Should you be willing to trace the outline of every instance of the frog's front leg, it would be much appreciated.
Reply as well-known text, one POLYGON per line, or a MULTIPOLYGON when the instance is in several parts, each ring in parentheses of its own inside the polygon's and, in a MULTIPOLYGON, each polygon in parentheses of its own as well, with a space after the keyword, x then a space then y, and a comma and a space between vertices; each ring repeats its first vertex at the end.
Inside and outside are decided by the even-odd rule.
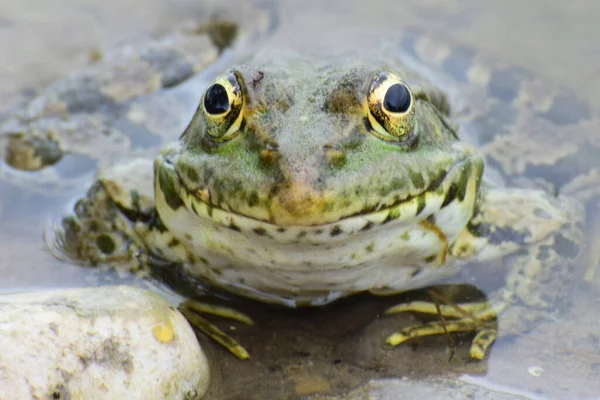
MULTIPOLYGON (((164 226, 154 208, 154 201, 152 193, 152 173, 151 160, 137 159, 129 162, 113 166, 99 171, 97 180, 88 191, 86 195, 77 202, 74 208, 74 214, 62 219, 62 228, 48 234, 49 246, 60 257, 83 264, 109 266, 125 273, 133 273, 137 276, 149 277, 160 268, 175 268, 189 262, 189 253, 183 244, 174 238, 164 226)), ((199 314, 210 314, 252 325, 252 320, 247 316, 233 309, 186 299, 178 307, 181 312, 195 328, 199 329, 226 348, 240 359, 250 358, 248 352, 232 338, 199 314)))
POLYGON ((471 358, 482 359, 498 335, 496 324, 498 316, 502 315, 501 334, 518 334, 528 329, 533 321, 549 316, 567 295, 581 251, 583 207, 570 198, 553 197, 543 192, 520 190, 489 189, 482 199, 478 212, 450 249, 451 263, 466 259, 485 269, 491 260, 501 258, 507 272, 505 285, 491 295, 489 301, 459 304, 435 304, 431 302, 411 302, 398 305, 387 310, 387 315, 407 311, 430 314, 441 314, 444 320, 406 328, 391 335, 387 340, 388 345, 395 346, 414 338, 451 332, 476 332, 470 351, 471 358))

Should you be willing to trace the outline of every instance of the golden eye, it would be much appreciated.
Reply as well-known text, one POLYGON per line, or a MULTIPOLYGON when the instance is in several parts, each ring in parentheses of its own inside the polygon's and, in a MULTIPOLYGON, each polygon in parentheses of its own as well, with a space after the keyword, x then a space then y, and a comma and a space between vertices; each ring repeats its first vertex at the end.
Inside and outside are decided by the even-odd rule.
POLYGON ((206 123, 206 132, 216 141, 224 141, 232 139, 239 132, 244 116, 244 107, 245 97, 243 87, 243 81, 237 72, 231 72, 228 74, 220 77, 208 88, 204 94, 201 102, 206 123))
POLYGON ((413 94, 407 84, 400 78, 391 72, 385 71, 381 71, 376 74, 371 81, 367 95, 366 103, 368 119, 375 135, 383 140, 396 142, 409 145, 416 143, 416 135, 414 127, 415 123, 415 102, 413 94))

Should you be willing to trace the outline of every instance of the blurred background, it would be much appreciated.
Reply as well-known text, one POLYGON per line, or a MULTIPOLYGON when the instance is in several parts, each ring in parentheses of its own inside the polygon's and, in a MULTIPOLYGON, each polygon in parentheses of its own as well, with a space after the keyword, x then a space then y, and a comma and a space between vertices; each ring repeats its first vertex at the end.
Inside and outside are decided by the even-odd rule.
MULTIPOLYGON (((557 0, 389 0, 385 1, 335 0, 284 0, 277 3, 281 10, 281 29, 308 34, 318 27, 333 30, 342 27, 391 31, 407 24, 440 31, 462 42, 498 55, 505 61, 523 66, 545 75, 578 92, 596 106, 600 105, 600 2, 592 0, 576 0, 568 2, 557 0)), ((107 48, 121 41, 139 38, 171 29, 181 23, 202 15, 209 0, 54 0, 50 2, 42 0, 1 0, 0 5, 0 97, 4 99, 10 94, 46 83, 88 62, 90 50, 96 48, 107 48)), ((243 0, 228 0, 232 5, 243 0)))

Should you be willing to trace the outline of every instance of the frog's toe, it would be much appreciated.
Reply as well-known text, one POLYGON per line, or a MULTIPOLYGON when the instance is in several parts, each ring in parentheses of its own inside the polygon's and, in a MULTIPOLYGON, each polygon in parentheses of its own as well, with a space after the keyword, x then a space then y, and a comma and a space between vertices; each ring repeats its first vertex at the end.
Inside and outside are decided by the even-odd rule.
POLYGON ((497 335, 497 330, 494 328, 480 328, 480 329, 474 338, 472 342, 470 350, 470 354, 471 358, 478 360, 482 360, 485 356, 489 347, 493 344, 496 339, 497 335))
POLYGON ((249 317, 242 313, 230 308, 203 303, 192 300, 186 300, 178 306, 180 312, 184 315, 191 325, 200 330, 223 346, 240 359, 247 359, 251 356, 244 348, 231 337, 222 331, 209 321, 198 314, 201 313, 216 315, 221 317, 238 321, 252 326, 254 323, 249 317))
POLYGON ((397 305, 387 310, 385 314, 393 314, 403 312, 415 312, 439 315, 444 318, 455 318, 448 321, 434 321, 405 328, 389 336, 386 341, 386 345, 393 347, 412 339, 427 336, 444 334, 454 332, 477 332, 472 342, 470 355, 473 359, 482 360, 497 336, 497 329, 489 325, 496 321, 497 316, 495 308, 488 302, 479 302, 449 305, 443 305, 422 301, 414 301, 397 305))

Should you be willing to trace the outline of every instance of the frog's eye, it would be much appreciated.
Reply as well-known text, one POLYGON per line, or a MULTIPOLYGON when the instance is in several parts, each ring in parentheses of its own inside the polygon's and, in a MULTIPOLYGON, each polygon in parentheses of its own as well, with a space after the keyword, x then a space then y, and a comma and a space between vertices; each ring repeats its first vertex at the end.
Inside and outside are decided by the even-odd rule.
POLYGON ((206 91, 203 96, 201 104, 205 118, 206 124, 206 131, 215 141, 224 141, 232 139, 239 131, 243 121, 244 100, 243 79, 235 72, 230 72, 229 74, 219 77, 206 91))
POLYGON ((367 113, 369 122, 372 128, 372 133, 384 140, 406 144, 410 146, 416 142, 416 134, 414 129, 415 121, 415 102, 414 97, 408 85, 393 73, 386 71, 381 71, 374 76, 370 84, 366 100, 367 113))

